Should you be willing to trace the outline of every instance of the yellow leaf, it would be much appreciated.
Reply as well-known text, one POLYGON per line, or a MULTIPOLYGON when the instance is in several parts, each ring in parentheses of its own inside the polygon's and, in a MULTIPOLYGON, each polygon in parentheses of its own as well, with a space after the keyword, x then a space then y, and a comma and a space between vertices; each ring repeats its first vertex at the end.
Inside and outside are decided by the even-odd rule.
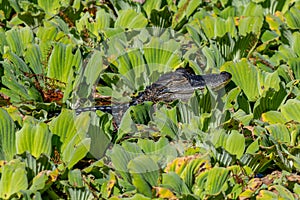
POLYGON ((175 194, 168 189, 167 188, 159 187, 154 187, 154 188, 156 191, 156 197, 164 199, 169 199, 176 200, 178 199, 175 194))

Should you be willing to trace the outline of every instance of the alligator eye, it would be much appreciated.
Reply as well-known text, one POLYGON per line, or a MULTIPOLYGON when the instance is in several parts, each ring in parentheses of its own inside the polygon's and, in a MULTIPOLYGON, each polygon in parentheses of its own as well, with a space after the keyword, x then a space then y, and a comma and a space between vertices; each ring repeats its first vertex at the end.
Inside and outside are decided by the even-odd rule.
POLYGON ((231 79, 232 77, 231 73, 224 71, 223 70, 220 74, 228 79, 231 79))

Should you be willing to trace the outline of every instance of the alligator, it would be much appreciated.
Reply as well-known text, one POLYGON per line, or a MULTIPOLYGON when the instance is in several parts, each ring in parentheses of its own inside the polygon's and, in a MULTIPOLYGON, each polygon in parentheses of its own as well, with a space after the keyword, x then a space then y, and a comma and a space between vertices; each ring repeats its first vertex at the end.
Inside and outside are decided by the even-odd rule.
POLYGON ((225 86, 231 79, 232 75, 229 73, 224 71, 218 74, 195 75, 190 68, 179 68, 175 71, 164 74, 155 82, 151 85, 146 87, 146 89, 135 97, 132 100, 129 104, 108 106, 97 106, 93 107, 81 108, 76 109, 76 113, 80 113, 86 111, 94 111, 99 110, 110 113, 115 114, 112 110, 124 112, 131 106, 135 105, 140 104, 146 101, 150 101, 154 103, 160 102, 164 102, 169 103, 177 99, 186 102, 189 100, 195 90, 199 89, 202 90, 206 87, 210 88, 213 90, 217 90, 225 86))

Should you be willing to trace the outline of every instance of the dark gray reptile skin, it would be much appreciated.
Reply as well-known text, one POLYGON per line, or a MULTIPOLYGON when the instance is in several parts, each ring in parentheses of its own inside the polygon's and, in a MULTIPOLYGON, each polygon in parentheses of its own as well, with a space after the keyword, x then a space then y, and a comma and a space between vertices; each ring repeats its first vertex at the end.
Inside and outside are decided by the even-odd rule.
POLYGON ((110 106, 100 106, 81 108, 76 109, 76 113, 79 113, 87 111, 94 111, 99 110, 110 113, 114 114, 116 112, 125 112, 130 106, 139 104, 145 101, 151 101, 155 103, 160 101, 167 102, 171 102, 177 99, 187 102, 191 96, 196 89, 204 89, 206 86, 214 90, 218 90, 227 84, 230 80, 232 76, 229 72, 222 72, 219 74, 195 75, 188 70, 184 68, 180 68, 176 70, 176 71, 164 74, 158 80, 148 87, 136 97, 128 104, 122 104, 110 106))

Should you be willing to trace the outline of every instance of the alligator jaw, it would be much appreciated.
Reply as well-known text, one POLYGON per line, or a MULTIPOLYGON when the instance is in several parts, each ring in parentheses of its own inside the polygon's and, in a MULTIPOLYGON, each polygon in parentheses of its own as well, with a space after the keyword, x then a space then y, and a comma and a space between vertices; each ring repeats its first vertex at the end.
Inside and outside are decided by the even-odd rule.
POLYGON ((214 90, 218 90, 222 88, 228 83, 229 83, 232 77, 233 76, 229 73, 224 71, 219 74, 215 74, 199 75, 192 75, 189 77, 189 81, 191 85, 194 89, 203 89, 206 87, 210 88, 214 90))

